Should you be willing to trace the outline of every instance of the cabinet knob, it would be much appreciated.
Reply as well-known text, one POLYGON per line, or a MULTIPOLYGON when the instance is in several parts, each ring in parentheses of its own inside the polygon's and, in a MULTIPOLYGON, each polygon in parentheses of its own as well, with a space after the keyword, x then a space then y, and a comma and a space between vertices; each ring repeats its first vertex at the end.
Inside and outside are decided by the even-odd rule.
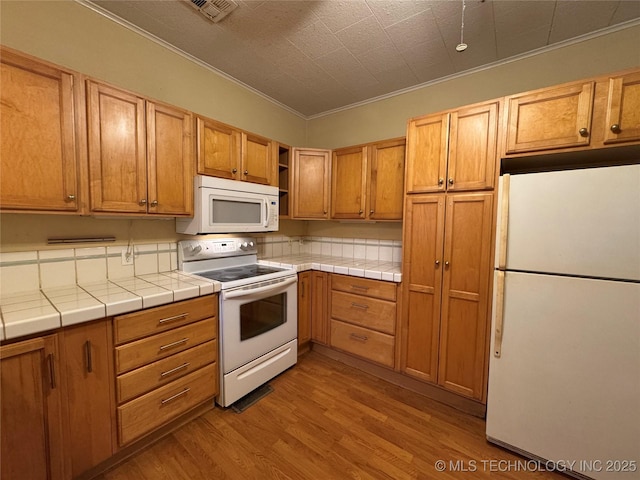
POLYGON ((445 261, 445 266, 448 267, 449 265, 449 261, 445 261))
POLYGON ((139 205, 142 206, 146 205, 147 204, 147 200, 146 199, 142 199, 139 201, 139 205))
POLYGON ((580 136, 585 137, 587 137, 589 133, 588 132, 587 128, 580 128, 579 132, 580 136))
POLYGON ((363 210, 359 210, 358 214, 360 215, 363 214, 363 210))
POLYGON ((248 170, 244 170, 244 175, 248 175, 248 170))
POLYGON ((437 261, 436 259, 435 264, 437 267, 440 263, 440 261, 438 260, 437 261))
POLYGON ((374 214, 374 210, 372 208, 370 211, 370 214, 374 214))
POLYGON ((621 129, 619 124, 613 124, 614 125, 611 125, 610 129, 613 133, 617 133, 616 134, 621 132, 621 129))
POLYGON ((75 201, 75 196, 76 195, 71 194, 67 195, 66 200, 66 201, 71 202, 75 201))
POLYGON ((233 168, 232 171, 232 173, 235 173, 233 174, 237 173, 237 168, 233 168))
POLYGON ((156 200, 155 200, 151 202, 150 206, 152 207, 156 207, 158 205, 158 201, 156 200))
POLYGON ((449 185, 453 185, 454 183, 454 182, 453 178, 449 178, 448 181, 449 185))
POLYGON ((324 210, 323 213, 326 214, 327 214, 327 210, 324 210))
POLYGON ((439 178, 438 183, 438 185, 442 186, 444 184, 444 180, 443 178, 439 178))

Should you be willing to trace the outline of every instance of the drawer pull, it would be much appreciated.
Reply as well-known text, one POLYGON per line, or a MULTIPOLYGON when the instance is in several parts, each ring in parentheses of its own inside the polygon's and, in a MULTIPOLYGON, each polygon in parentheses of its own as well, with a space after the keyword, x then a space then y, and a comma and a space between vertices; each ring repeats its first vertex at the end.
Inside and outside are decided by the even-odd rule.
POLYGON ((365 291, 369 290, 369 287, 365 286, 357 285, 352 284, 351 287, 357 289, 363 290, 365 291))
POLYGON ((165 399, 161 400, 161 405, 164 405, 184 395, 190 391, 190 388, 186 388, 180 392, 165 399))
POLYGON ((162 351, 181 345, 187 342, 189 337, 185 337, 185 338, 159 347, 159 350, 162 351))
POLYGON ((173 374, 188 367, 191 364, 188 362, 185 363, 179 366, 169 370, 161 373, 160 376, 162 378, 173 374))
POLYGON ((185 313, 178 315, 161 319, 159 320, 158 324, 160 325, 173 321, 186 318, 188 315, 188 313, 185 313))
POLYGON ((351 305, 353 307, 362 309, 367 310, 369 307, 369 305, 356 303, 352 302, 351 305))
POLYGON ((351 333, 350 336, 352 339, 360 341, 365 342, 368 340, 368 337, 364 335, 360 335, 353 333, 351 333))

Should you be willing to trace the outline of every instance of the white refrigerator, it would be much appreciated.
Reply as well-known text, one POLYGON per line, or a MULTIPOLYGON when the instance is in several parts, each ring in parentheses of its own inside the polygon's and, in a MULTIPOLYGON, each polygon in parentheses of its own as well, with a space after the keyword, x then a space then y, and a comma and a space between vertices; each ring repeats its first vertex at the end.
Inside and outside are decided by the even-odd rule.
POLYGON ((580 478, 628 480, 640 479, 640 164, 505 176, 500 179, 498 223, 486 430, 488 440, 558 469, 580 478))

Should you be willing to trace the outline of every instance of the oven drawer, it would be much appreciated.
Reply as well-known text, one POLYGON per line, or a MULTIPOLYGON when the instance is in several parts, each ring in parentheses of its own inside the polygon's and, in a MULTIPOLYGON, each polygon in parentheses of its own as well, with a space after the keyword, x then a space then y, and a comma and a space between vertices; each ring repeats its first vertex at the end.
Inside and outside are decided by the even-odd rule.
POLYGON ((331 298, 331 317, 340 320, 375 330, 392 335, 395 335, 396 313, 396 304, 391 302, 337 291, 332 291, 331 298))
POLYGON ((214 294, 189 300, 119 316, 114 317, 114 344, 119 344, 151 335, 207 318, 217 316, 218 310, 218 296, 214 294))
POLYGON ((118 428, 120 445, 126 444, 161 426, 216 395, 217 375, 217 364, 210 364, 180 379, 174 381, 149 393, 118 407, 118 428))
POLYGON ((116 373, 119 374, 175 354, 215 338, 217 334, 217 318, 210 318, 198 322, 174 329, 116 347, 115 351, 116 363, 116 373))
POLYGON ((118 403, 122 403, 184 376, 206 365, 217 361, 217 340, 215 339, 137 369, 117 377, 117 397, 118 403))
POLYGON ((336 290, 392 301, 396 302, 396 284, 391 282, 385 282, 378 280, 362 279, 364 278, 333 274, 331 277, 331 289, 336 290))
POLYGON ((385 334, 339 321, 335 320, 331 320, 331 334, 330 339, 332 347, 345 351, 389 367, 394 367, 394 358, 395 340, 393 336, 385 334))

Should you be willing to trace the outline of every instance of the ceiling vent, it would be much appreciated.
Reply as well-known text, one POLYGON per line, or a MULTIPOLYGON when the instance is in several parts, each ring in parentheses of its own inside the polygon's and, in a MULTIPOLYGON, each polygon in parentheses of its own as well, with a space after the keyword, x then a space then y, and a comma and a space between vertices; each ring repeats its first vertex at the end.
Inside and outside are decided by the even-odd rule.
POLYGON ((215 23, 217 23, 227 16, 227 15, 238 7, 238 3, 232 0, 184 0, 197 10, 204 16, 215 23))

